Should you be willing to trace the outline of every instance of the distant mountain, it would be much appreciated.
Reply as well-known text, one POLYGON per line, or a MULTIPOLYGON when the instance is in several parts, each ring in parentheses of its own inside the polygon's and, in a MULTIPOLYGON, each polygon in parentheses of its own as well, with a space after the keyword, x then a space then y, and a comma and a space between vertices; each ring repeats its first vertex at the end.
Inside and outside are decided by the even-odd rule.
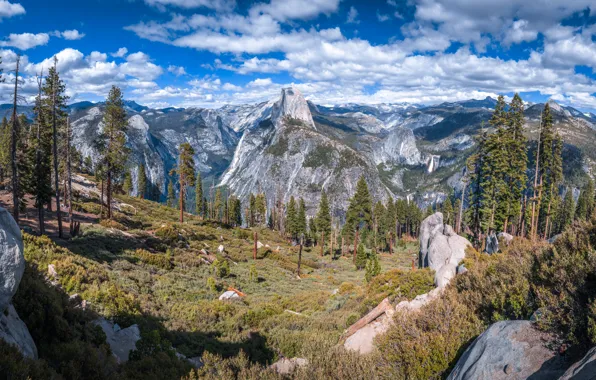
MULTIPOLYGON (((457 193, 462 187, 462 172, 467 158, 475 148, 474 138, 490 118, 496 100, 490 97, 480 100, 471 100, 428 106, 401 103, 372 105, 350 104, 323 106, 307 101, 296 88, 283 88, 279 98, 257 104, 229 105, 216 109, 192 108, 176 108, 152 109, 127 100, 125 104, 129 119, 128 145, 132 148, 131 167, 135 182, 139 163, 145 165, 150 182, 164 194, 169 179, 168 174, 176 162, 179 144, 189 142, 195 150, 196 168, 204 175, 206 188, 213 184, 227 187, 243 199, 258 191, 264 191, 271 206, 276 199, 289 200, 290 196, 303 197, 311 215, 315 212, 321 189, 325 189, 338 213, 345 208, 360 175, 365 175, 375 199, 385 199, 388 195, 408 197, 424 205, 442 199, 454 189, 457 193)), ((556 127, 565 139, 566 175, 570 181, 580 181, 584 171, 596 172, 596 116, 551 102, 556 127)), ((102 129, 104 103, 79 102, 69 106, 74 143, 83 155, 96 159, 94 139, 102 129)), ((531 104, 526 109, 526 135, 536 139, 543 104, 531 104)), ((32 106, 21 106, 18 110, 32 117, 32 106)), ((10 105, 0 105, 0 112, 10 112, 10 105)))

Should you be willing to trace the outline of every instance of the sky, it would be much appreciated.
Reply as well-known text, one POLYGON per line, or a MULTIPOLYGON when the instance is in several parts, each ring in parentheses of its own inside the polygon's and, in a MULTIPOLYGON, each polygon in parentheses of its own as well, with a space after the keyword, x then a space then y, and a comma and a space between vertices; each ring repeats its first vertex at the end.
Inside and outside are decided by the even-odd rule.
POLYGON ((519 91, 526 102, 541 102, 549 99, 584 110, 596 110, 596 0, 268 0, 258 1, 234 0, 0 0, 0 54, 6 82, 0 85, 0 103, 10 102, 17 54, 21 54, 23 81, 21 92, 30 103, 37 90, 36 75, 47 71, 56 56, 58 72, 65 81, 70 102, 104 100, 112 84, 121 87, 126 98, 151 107, 219 107, 225 104, 255 103, 276 98, 284 86, 295 85, 309 100, 325 105, 348 103, 401 103, 434 104, 503 94, 508 97, 519 91))

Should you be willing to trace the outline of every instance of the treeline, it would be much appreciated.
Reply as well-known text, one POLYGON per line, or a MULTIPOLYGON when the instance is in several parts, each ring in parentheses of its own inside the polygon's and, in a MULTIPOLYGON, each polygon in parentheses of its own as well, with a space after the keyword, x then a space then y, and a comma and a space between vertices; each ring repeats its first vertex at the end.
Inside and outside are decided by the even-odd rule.
POLYGON ((574 203, 573 190, 563 185, 563 144, 561 136, 555 131, 550 106, 546 103, 541 115, 537 141, 532 151, 523 133, 524 119, 524 103, 516 93, 508 107, 502 96, 499 97, 494 111, 489 123, 494 129, 491 134, 484 130, 477 139, 477 152, 468 159, 466 183, 461 199, 467 201, 465 217, 460 219, 464 222, 464 229, 472 238, 474 245, 478 248, 482 243, 483 237, 491 231, 500 231, 534 240, 538 238, 546 239, 561 232, 575 219, 585 219, 594 212, 594 184, 590 178, 583 189, 577 207, 574 203))

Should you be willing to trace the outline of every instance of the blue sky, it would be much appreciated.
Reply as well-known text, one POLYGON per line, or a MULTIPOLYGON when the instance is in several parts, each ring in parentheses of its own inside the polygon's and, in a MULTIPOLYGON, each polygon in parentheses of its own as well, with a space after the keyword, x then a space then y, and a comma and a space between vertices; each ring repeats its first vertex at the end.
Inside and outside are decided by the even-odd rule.
POLYGON ((319 104, 405 102, 429 104, 521 92, 524 100, 535 102, 551 99, 586 110, 596 109, 596 0, 376 0, 265 0, 256 2, 240 0, 53 0, 49 7, 46 0, 0 0, 0 53, 8 82, 0 86, 0 103, 9 100, 11 72, 18 52, 23 55, 24 93, 31 98, 36 91, 35 74, 49 66, 54 55, 58 57, 58 67, 73 101, 103 99, 112 84, 123 87, 126 98, 151 106, 185 106, 218 107, 227 103, 251 103, 275 98, 282 86, 294 84, 309 98, 319 104))

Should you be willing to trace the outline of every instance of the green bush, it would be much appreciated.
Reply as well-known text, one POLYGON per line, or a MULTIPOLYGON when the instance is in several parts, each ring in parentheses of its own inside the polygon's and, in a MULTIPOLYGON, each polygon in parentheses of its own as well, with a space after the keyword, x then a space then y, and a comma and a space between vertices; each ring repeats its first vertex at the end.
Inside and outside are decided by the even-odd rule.
POLYGON ((169 244, 172 244, 178 241, 179 237, 179 234, 176 228, 171 225, 165 225, 155 230, 155 235, 164 241, 169 244))
POLYGON ((230 271, 229 262, 225 259, 216 259, 212 264, 215 274, 218 278, 224 278, 229 276, 230 275, 230 271))
POLYGON ((137 257, 139 259, 143 262, 163 269, 171 269, 172 267, 171 257, 167 255, 159 254, 154 254, 147 251, 143 249, 138 249, 133 252, 133 256, 137 257))
POLYGON ((368 257, 368 255, 365 250, 364 246, 361 242, 358 246, 356 255, 355 262, 356 269, 360 270, 365 268, 368 257))
POLYGON ((366 262, 365 273, 365 278, 366 282, 370 282, 373 278, 380 274, 381 270, 381 268, 377 254, 373 253, 372 253, 369 258, 366 262))

